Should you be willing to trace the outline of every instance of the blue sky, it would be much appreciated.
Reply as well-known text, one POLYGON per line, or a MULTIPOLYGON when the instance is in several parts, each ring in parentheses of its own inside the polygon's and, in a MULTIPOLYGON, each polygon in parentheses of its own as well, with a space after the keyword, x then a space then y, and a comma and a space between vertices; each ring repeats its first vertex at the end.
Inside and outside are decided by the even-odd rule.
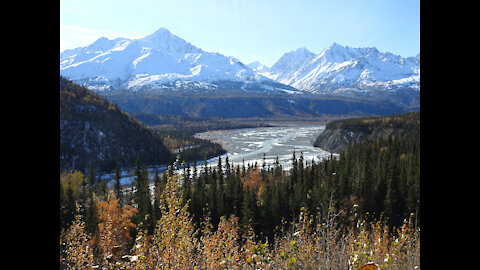
POLYGON ((245 63, 259 61, 268 66, 272 65, 286 52, 304 47, 317 54, 334 42, 351 47, 375 47, 381 51, 387 51, 404 57, 413 56, 420 52, 420 0, 227 0, 60 0, 60 51, 88 45, 100 37, 114 38, 119 37, 138 38, 151 34, 161 27, 165 27, 171 32, 205 51, 221 53, 228 56, 233 56, 245 63))

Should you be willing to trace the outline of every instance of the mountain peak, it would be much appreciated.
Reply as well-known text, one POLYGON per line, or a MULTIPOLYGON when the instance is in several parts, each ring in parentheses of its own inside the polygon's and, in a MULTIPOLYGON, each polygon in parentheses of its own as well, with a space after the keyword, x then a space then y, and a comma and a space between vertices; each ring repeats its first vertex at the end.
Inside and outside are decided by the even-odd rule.
POLYGON ((354 58, 358 57, 364 53, 364 51, 369 51, 373 48, 354 48, 346 46, 343 46, 335 42, 333 42, 330 46, 325 49, 318 55, 317 55, 316 59, 324 59, 328 61, 328 62, 337 63, 348 61, 354 58))
POLYGON ((145 45, 154 49, 158 51, 169 53, 190 53, 195 52, 200 53, 204 51, 194 46, 188 42, 177 36, 171 33, 167 28, 161 27, 153 33, 139 40, 145 45))
POLYGON ((345 49, 345 47, 335 42, 334 42, 327 48, 330 49, 345 49))
POLYGON ((298 48, 296 51, 295 49, 295 53, 310 54, 314 54, 305 47, 302 47, 298 48))
POLYGON ((105 37, 101 37, 95 41, 91 44, 87 46, 89 50, 96 51, 102 51, 107 49, 113 46, 114 43, 113 40, 111 40, 105 37))
POLYGON ((270 70, 272 74, 276 74, 274 76, 270 76, 270 78, 278 81, 282 83, 288 84, 292 78, 292 74, 297 70, 301 68, 301 66, 315 57, 315 54, 304 47, 286 53, 272 66, 270 70))
POLYGON ((374 47, 357 48, 346 46, 333 42, 330 46, 326 48, 320 53, 310 58, 307 57, 303 58, 301 52, 307 50, 302 48, 284 54, 272 67, 267 77, 304 91, 308 91, 313 93, 334 92, 342 95, 342 90, 337 89, 360 89, 364 90, 377 89, 391 89, 403 87, 409 87, 413 89, 419 89, 419 56, 404 59, 400 57, 387 52, 381 53, 374 47))
POLYGON ((146 37, 151 36, 162 36, 173 35, 168 29, 164 27, 160 27, 160 28, 151 34, 146 37))
POLYGON ((162 27, 146 37, 132 40, 128 39, 120 39, 110 40, 103 38, 90 45, 95 48, 80 49, 75 57, 69 57, 73 53, 61 54, 61 64, 60 68, 62 76, 81 83, 96 91, 108 91, 120 88, 135 91, 141 91, 145 89, 162 91, 202 89, 218 91, 218 87, 232 91, 260 91, 275 92, 296 91, 291 87, 278 83, 260 74, 260 72, 268 72, 269 68, 258 63, 255 72, 234 57, 228 57, 218 53, 205 52, 179 37, 171 33, 168 29, 162 27))

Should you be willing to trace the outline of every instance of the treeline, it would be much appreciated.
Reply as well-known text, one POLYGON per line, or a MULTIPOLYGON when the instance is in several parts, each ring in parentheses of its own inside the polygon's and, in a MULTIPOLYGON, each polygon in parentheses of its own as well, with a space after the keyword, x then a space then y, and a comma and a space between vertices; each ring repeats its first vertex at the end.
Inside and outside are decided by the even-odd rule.
POLYGON ((408 113, 391 115, 389 116, 373 117, 351 118, 333 121, 327 124, 325 129, 347 129, 353 132, 360 132, 369 134, 376 130, 389 130, 387 129, 398 131, 419 132, 420 126, 420 112, 410 112, 408 113))
POLYGON ((381 138, 372 141, 368 140, 361 143, 352 143, 347 150, 340 154, 339 158, 332 157, 317 163, 304 160, 302 153, 293 153, 292 159, 293 167, 288 173, 284 171, 280 164, 257 164, 232 168, 227 159, 223 165, 220 158, 216 168, 201 166, 201 173, 197 173, 199 167, 184 168, 182 189, 185 204, 190 199, 189 210, 197 224, 202 223, 202 217, 208 215, 215 227, 221 217, 233 214, 239 218, 241 224, 251 223, 256 233, 272 239, 276 228, 282 226, 283 222, 291 222, 298 216, 302 209, 306 209, 315 217, 325 211, 332 201, 346 214, 339 222, 349 223, 347 214, 354 210, 372 220, 383 218, 389 226, 398 226, 413 213, 419 218, 420 192, 420 151, 418 135, 399 138, 391 137, 385 139, 381 138))
MULTIPOLYGON (((205 203, 203 221, 195 221, 194 209, 196 192, 187 200, 188 190, 204 190, 195 183, 187 189, 186 175, 181 187, 182 178, 171 168, 160 181, 156 176, 153 208, 148 196, 141 170, 137 171, 137 189, 132 197, 133 206, 123 204, 116 194, 123 194, 114 189, 93 205, 96 212, 97 226, 89 227, 89 213, 82 214, 81 205, 77 203, 73 212, 75 216, 69 227, 61 232, 60 257, 60 269, 67 269, 241 269, 357 269, 368 264, 375 269, 377 265, 385 269, 415 269, 419 267, 420 251, 419 229, 411 216, 395 229, 385 225, 383 220, 368 221, 354 209, 350 212, 339 210, 332 200, 316 218, 304 206, 291 224, 285 221, 270 239, 255 230, 255 215, 261 216, 260 212, 248 212, 264 203, 252 194, 262 191, 261 177, 267 171, 252 166, 243 173, 238 166, 234 173, 220 178, 224 179, 240 177, 240 188, 244 194, 241 199, 240 219, 235 213, 235 205, 231 216, 221 216, 216 222, 211 219, 213 207, 205 203), (159 215, 157 221, 151 225, 151 215, 159 215)), ((220 197, 216 206, 221 208, 222 196, 214 191, 213 182, 205 183, 209 192, 202 196, 214 204, 216 197, 220 197)), ((203 174, 205 178, 216 179, 212 170, 209 174, 208 169, 203 174)), ((93 191, 93 197, 100 193, 93 191)))
MULTIPOLYGON (((182 205, 187 205, 197 229, 207 216, 215 229, 222 216, 236 215, 241 225, 251 224, 257 234, 273 240, 275 229, 295 219, 302 209, 308 210, 315 217, 325 212, 328 205, 333 202, 346 214, 338 221, 348 225, 349 219, 347 214, 354 210, 372 220, 383 218, 388 225, 398 227, 411 213, 415 213, 419 224, 420 184, 420 148, 418 135, 412 134, 408 136, 400 137, 379 138, 358 143, 354 142, 338 158, 332 157, 319 163, 304 160, 302 153, 293 153, 291 171, 284 171, 278 161, 274 164, 250 164, 233 167, 227 157, 224 162, 219 157, 217 167, 213 168, 204 164, 183 167, 181 183, 182 205)), ((142 220, 147 214, 150 218, 149 226, 153 227, 159 217, 158 202, 165 186, 167 174, 160 177, 157 173, 153 179, 149 179, 146 168, 137 163, 133 186, 130 192, 121 191, 119 184, 119 174, 116 179, 118 186, 115 190, 122 203, 136 206, 139 211, 136 221, 142 220), (147 188, 150 182, 154 183, 155 195, 151 198, 147 188)), ((92 174, 83 182, 79 179, 73 185, 71 180, 61 182, 63 187, 61 196, 65 213, 71 210, 76 202, 84 206, 88 226, 95 227, 95 220, 88 221, 89 210, 94 204, 92 198, 102 198, 106 196, 106 190, 96 176, 92 174), (69 186, 74 191, 67 191, 69 186)), ((73 214, 64 214, 61 223, 63 228, 73 220, 73 214)))
POLYGON ((245 119, 227 119, 219 117, 195 117, 180 115, 170 115, 155 114, 139 113, 133 113, 132 116, 146 125, 148 125, 160 130, 189 130, 192 134, 212 130, 236 129, 245 128, 261 127, 270 126, 260 121, 255 121, 255 118, 245 119))
POLYGON ((175 159, 177 154, 181 154, 182 159, 187 162, 192 162, 207 159, 224 154, 226 151, 222 148, 220 144, 206 140, 193 137, 197 133, 213 130, 220 130, 261 127, 270 125, 254 120, 244 121, 237 119, 238 121, 216 117, 195 117, 176 115, 158 115, 142 113, 132 114, 136 119, 149 126, 161 137, 163 144, 173 153, 170 165, 175 159))

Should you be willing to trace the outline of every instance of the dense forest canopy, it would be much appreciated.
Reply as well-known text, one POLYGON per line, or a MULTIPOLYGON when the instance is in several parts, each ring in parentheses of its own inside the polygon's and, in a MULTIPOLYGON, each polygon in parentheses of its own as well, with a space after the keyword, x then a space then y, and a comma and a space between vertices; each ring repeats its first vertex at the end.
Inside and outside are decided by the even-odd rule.
POLYGON ((419 254, 420 198, 420 146, 418 114, 346 120, 341 125, 350 122, 363 130, 371 130, 371 125, 392 128, 403 128, 404 132, 358 141, 353 140, 339 156, 317 162, 305 160, 302 153, 292 152, 292 168, 286 172, 278 162, 271 164, 249 164, 233 167, 227 158, 219 158, 217 167, 211 168, 207 163, 181 166, 179 175, 172 167, 162 175, 157 172, 151 180, 144 164, 137 158, 133 187, 120 187, 118 174, 113 189, 108 189, 92 170, 85 176, 79 171, 61 173, 60 181, 60 232, 62 236, 61 259, 63 265, 75 265, 79 261, 92 265, 122 265, 126 268, 145 267, 194 267, 206 269, 228 266, 232 268, 260 265, 269 269, 322 266, 343 269, 373 261, 386 268, 401 266, 411 268, 418 264, 419 254), (115 227, 128 229, 124 234, 113 237, 115 227), (112 215, 105 215, 105 211, 112 211, 120 220, 112 219, 112 215), (72 234, 81 240, 71 243, 72 234), (70 252, 72 246, 84 253, 70 252), (149 189, 150 181, 154 183, 153 194, 149 189), (308 252, 312 247, 318 251, 308 252))
POLYGON ((414 129, 418 133, 420 126, 420 112, 411 112, 409 113, 399 114, 387 116, 375 117, 371 117, 351 118, 334 121, 331 122, 326 125, 326 128, 331 129, 338 129, 345 128, 352 131, 359 131, 367 133, 377 129, 391 129, 404 131, 405 130, 410 130, 414 129))
POLYGON ((409 134, 415 136, 419 136, 420 128, 420 112, 411 112, 403 114, 379 117, 370 117, 343 119, 329 122, 326 126, 324 131, 316 138, 314 145, 330 152, 339 153, 344 150, 353 141, 360 142, 366 140, 373 140, 377 138, 400 137, 405 134, 409 134))

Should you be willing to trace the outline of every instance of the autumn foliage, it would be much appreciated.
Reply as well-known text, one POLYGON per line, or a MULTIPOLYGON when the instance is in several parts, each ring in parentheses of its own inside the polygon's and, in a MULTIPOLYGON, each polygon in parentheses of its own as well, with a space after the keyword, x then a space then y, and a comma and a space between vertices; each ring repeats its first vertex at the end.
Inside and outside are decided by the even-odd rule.
POLYGON ((114 261, 129 252, 129 247, 132 242, 131 232, 135 230, 136 226, 130 219, 139 211, 137 209, 129 205, 120 207, 119 202, 119 198, 118 200, 114 194, 108 196, 107 201, 101 201, 96 204, 100 222, 98 225, 99 230, 98 239, 101 252, 104 261, 114 261))
MULTIPOLYGON (((99 219, 98 230, 93 237, 85 232, 85 226, 80 215, 76 216, 75 220, 61 238, 61 269, 250 269, 373 269, 378 266, 382 269, 419 269, 420 265, 420 229, 415 227, 412 221, 413 217, 397 229, 391 230, 382 221, 368 222, 352 212, 351 227, 341 227, 338 222, 342 211, 337 211, 333 202, 314 220, 313 215, 303 208, 297 220, 277 232, 274 241, 270 243, 256 234, 250 225, 245 228, 240 227, 238 217, 232 215, 228 218, 222 216, 215 230, 207 216, 200 229, 195 229, 192 218, 187 210, 188 204, 182 206, 182 199, 180 193, 179 176, 174 173, 168 177, 167 185, 162 193, 160 207, 161 215, 151 236, 145 234, 142 224, 136 225, 131 222, 131 218, 136 214, 136 209, 128 205, 121 207, 117 198, 112 194, 108 196, 106 201, 101 201, 96 204, 99 219), (135 240, 131 236, 136 230, 135 240)), ((258 181, 262 176, 254 170, 243 182, 254 189, 259 188, 258 181)))

